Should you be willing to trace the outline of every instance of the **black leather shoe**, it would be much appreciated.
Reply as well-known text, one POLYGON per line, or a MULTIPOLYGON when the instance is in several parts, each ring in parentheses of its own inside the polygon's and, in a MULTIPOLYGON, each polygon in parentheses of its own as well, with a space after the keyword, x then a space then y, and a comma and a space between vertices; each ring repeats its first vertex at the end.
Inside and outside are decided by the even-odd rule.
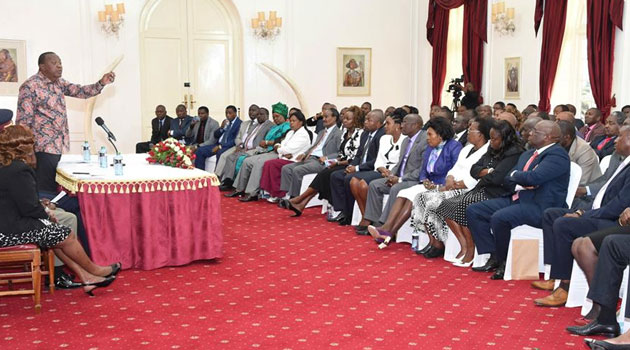
POLYGON ((81 283, 74 282, 73 280, 68 279, 68 278, 65 274, 56 279, 55 277, 55 288, 60 289, 73 289, 77 288, 82 287, 81 283))
POLYGON ((491 277, 492 280, 503 280, 505 271, 505 262, 501 262, 497 268, 495 272, 491 277))
POLYGON ((443 256, 445 251, 444 249, 440 249, 433 246, 432 246, 422 255, 426 258, 430 258, 429 259, 433 258, 437 258, 443 256))
POLYGON ((620 328, 618 322, 613 325, 607 325, 601 324, 597 319, 586 325, 582 326, 576 326, 566 327, 567 331, 573 334, 584 336, 593 335, 599 335, 601 334, 610 335, 613 337, 619 336, 620 332, 620 328))
POLYGON ((245 193, 241 191, 234 191, 231 193, 223 195, 228 198, 239 197, 245 195, 245 193))
POLYGON ((357 228, 355 232, 356 232, 357 235, 360 235, 365 236, 370 235, 370 234, 366 226, 362 226, 365 228, 357 228))
POLYGON ((416 251, 416 254, 421 255, 425 254, 428 250, 429 251, 431 247, 432 249, 432 245, 431 244, 427 244, 424 248, 421 249, 416 251))
POLYGON ((340 226, 344 226, 351 225, 351 218, 346 218, 344 215, 344 218, 338 221, 338 223, 340 226))
POLYGON ((222 191, 228 191, 233 190, 233 187, 230 185, 226 185, 222 184, 219 186, 219 190, 222 191))
POLYGON ((472 270, 478 272, 490 272, 495 270, 499 265, 498 261, 495 258, 491 257, 486 263, 485 265, 478 267, 473 267, 472 270))
POLYGON ((248 195, 248 196, 241 198, 237 199, 241 202, 247 202, 256 201, 258 200, 258 196, 256 195, 248 195))
POLYGON ((588 338, 584 340, 587 345, 590 349, 597 350, 630 350, 630 344, 614 344, 604 341, 601 340, 589 339, 588 338))
POLYGON ((353 225, 353 227, 355 230, 356 231, 360 231, 367 230, 367 226, 359 225, 353 225))

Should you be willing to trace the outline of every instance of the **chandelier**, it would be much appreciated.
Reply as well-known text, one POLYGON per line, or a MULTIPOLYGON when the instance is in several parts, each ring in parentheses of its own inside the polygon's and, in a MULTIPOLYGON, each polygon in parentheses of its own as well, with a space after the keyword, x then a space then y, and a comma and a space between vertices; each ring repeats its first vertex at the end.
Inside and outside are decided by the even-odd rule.
POLYGON ((124 22, 123 16, 125 13, 125 8, 124 3, 117 3, 115 11, 112 4, 105 4, 105 11, 99 11, 98 14, 99 22, 102 23, 101 28, 106 34, 115 34, 118 39, 119 35, 119 32, 124 22))
POLYGON ((502 1, 497 3, 492 4, 492 23, 495 31, 502 35, 513 35, 514 31, 515 31, 514 16, 515 15, 514 8, 505 8, 505 3, 506 2, 502 1))
POLYGON ((265 12, 259 12, 257 17, 252 19, 251 23, 253 31, 255 37, 266 40, 274 40, 279 33, 280 35, 280 28, 282 25, 282 18, 277 17, 277 11, 270 11, 268 19, 265 18, 265 12))

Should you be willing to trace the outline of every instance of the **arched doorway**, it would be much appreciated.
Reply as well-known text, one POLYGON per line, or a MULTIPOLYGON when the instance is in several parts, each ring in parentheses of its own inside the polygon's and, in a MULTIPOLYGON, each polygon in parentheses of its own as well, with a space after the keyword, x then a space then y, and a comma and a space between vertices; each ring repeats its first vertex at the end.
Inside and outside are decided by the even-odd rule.
POLYGON ((143 9, 140 21, 142 106, 143 138, 147 139, 150 134, 150 121, 154 116, 155 105, 164 104, 170 116, 175 117, 175 106, 186 101, 190 115, 196 115, 198 107, 204 105, 209 108, 211 116, 218 120, 224 119, 224 108, 231 103, 242 108, 242 71, 242 28, 237 9, 230 0, 148 0, 143 9))

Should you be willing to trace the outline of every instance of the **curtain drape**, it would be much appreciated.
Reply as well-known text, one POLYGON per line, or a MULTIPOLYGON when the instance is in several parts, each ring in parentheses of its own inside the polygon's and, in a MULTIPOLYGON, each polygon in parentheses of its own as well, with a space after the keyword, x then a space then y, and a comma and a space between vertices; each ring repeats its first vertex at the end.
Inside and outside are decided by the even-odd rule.
POLYGON ((616 104, 614 97, 611 97, 613 75, 614 53, 615 33, 616 27, 622 30, 623 6, 623 0, 588 0, 587 5, 587 45, 589 77, 593 96, 597 107, 601 110, 603 121, 610 114, 611 110, 616 104))
POLYGON ((551 107, 550 104, 550 98, 556 74, 563 39, 566 20, 567 4, 567 0, 537 0, 535 15, 535 31, 537 35, 543 15, 548 19, 543 22, 543 34, 540 64, 539 86, 540 98, 538 106, 541 111, 549 111, 551 107))
POLYGON ((481 91, 481 86, 483 71, 483 42, 487 42, 487 0, 430 0, 427 23, 427 39, 433 48, 432 59, 432 100, 431 105, 441 105, 441 93, 444 83, 446 71, 446 59, 449 21, 449 10, 465 5, 464 23, 462 65, 466 83, 471 81, 477 91, 481 91))

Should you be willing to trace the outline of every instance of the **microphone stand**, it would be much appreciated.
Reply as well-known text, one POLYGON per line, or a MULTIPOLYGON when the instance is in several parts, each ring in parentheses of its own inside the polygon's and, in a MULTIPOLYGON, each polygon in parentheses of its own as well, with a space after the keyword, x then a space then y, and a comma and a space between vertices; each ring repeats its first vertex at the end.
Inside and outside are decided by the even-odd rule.
POLYGON ((114 148, 116 152, 116 154, 119 154, 119 152, 115 144, 110 136, 108 134, 108 140, 112 145, 114 148))

